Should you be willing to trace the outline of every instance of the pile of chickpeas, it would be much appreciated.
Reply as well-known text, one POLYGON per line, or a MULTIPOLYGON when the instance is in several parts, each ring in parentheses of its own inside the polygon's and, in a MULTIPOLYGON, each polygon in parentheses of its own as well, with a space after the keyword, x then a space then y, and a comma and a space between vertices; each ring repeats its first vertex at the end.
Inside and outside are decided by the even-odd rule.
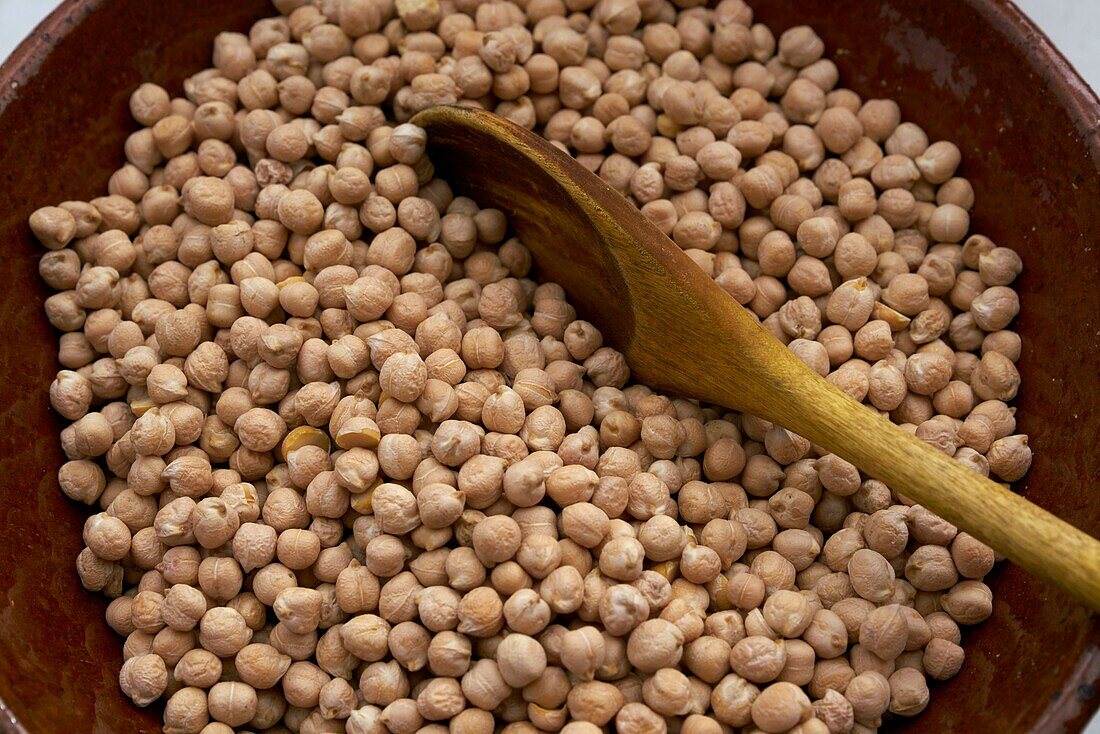
POLYGON ((534 280, 529 250, 509 234, 505 215, 454 193, 425 156, 426 133, 407 122, 415 112, 445 102, 485 107, 546 136, 632 201, 791 351, 844 391, 980 473, 1011 483, 1026 473, 1032 455, 1009 406, 1020 384, 1016 253, 970 231, 973 187, 956 173, 961 151, 901 119, 898 104, 844 90, 818 36, 805 25, 774 35, 741 0, 723 0, 710 10, 691 0, 276 0, 277 15, 215 39, 212 67, 185 80, 180 98, 146 83, 129 100, 137 124, 105 197, 39 208, 29 222, 41 244, 48 320, 62 332, 51 404, 65 419, 60 489, 91 508, 76 569, 85 587, 111 597, 106 621, 125 641, 120 687, 140 707, 164 699, 165 734, 276 732, 367 734, 665 734, 864 734, 927 707, 930 682, 952 678, 965 660, 959 630, 991 615, 992 593, 982 581, 998 559, 989 547, 783 427, 632 384, 625 358, 571 307, 559 285, 534 280))

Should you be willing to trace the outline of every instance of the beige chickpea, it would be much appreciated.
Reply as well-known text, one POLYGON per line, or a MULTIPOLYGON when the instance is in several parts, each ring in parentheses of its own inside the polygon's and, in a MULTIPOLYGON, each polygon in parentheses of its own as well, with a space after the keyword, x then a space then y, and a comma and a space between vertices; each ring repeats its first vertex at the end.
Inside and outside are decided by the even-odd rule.
POLYGON ((869 613, 860 628, 859 637, 860 645, 883 660, 893 660, 905 650, 908 628, 905 615, 901 611, 901 607, 895 604, 891 604, 876 609, 869 613))
POLYGON ((512 518, 505 516, 494 516, 485 519, 474 526, 472 539, 474 549, 480 560, 488 565, 504 562, 512 558, 520 548, 521 540, 521 532, 519 526, 512 518))
POLYGON ((423 361, 417 353, 410 351, 405 351, 392 354, 382 365, 379 375, 379 382, 381 389, 398 400, 405 402, 414 402, 423 391, 427 375, 427 370, 423 361))
POLYGON ((106 513, 99 513, 88 518, 84 525, 84 541, 96 556, 106 561, 119 561, 130 552, 131 540, 130 530, 123 521, 106 513))
POLYGON ((1030 467, 1032 459, 1032 452, 1028 445, 1028 438, 1023 435, 1013 435, 997 439, 991 444, 986 456, 988 460, 990 470, 1006 481, 1015 481, 1023 477, 1030 467))
POLYGON ((970 304, 970 312, 978 326, 987 331, 993 331, 1006 328, 1016 316, 1019 310, 1019 299, 1014 290, 1004 286, 994 286, 984 290, 973 299, 970 304))
POLYGON ((868 671, 855 676, 850 682, 844 695, 851 706, 857 721, 865 721, 873 725, 880 721, 880 717, 888 709, 890 697, 890 688, 888 680, 878 672, 868 671))
POLYGON ((934 240, 940 242, 956 243, 962 241, 969 229, 970 219, 969 212, 955 204, 943 204, 935 208, 932 212, 928 222, 929 233, 934 240))
POLYGON ((215 684, 221 677, 223 670, 222 662, 217 656, 210 652, 201 648, 194 648, 184 653, 173 669, 173 675, 175 680, 187 686, 206 689, 215 684))
POLYGON ((436 459, 450 466, 458 466, 477 453, 480 441, 476 430, 473 425, 464 421, 448 420, 441 423, 431 442, 431 450, 436 459))
POLYGON ((878 553, 870 549, 862 548, 853 553, 847 565, 847 570, 854 589, 861 597, 873 602, 880 603, 885 601, 891 597, 894 591, 895 574, 892 566, 878 553))
POLYGON ((276 596, 283 590, 297 585, 297 580, 293 571, 279 563, 271 563, 255 573, 252 582, 252 589, 258 599, 265 604, 271 605, 275 603, 276 596))
POLYGON ((958 579, 958 572, 950 553, 946 547, 929 544, 920 546, 911 554, 906 562, 905 571, 906 579, 921 591, 940 591, 948 588, 955 584, 958 579))
POLYGON ((707 546, 689 543, 684 549, 680 559, 680 573, 688 581, 701 585, 709 583, 715 579, 721 573, 721 560, 717 552, 707 546))
POLYGON ((461 690, 469 702, 480 708, 495 708, 510 694, 510 687, 502 678, 496 661, 488 659, 481 659, 476 661, 462 677, 461 684, 461 690))
POLYGON ((651 709, 657 713, 666 716, 684 715, 691 709, 691 683, 686 675, 678 670, 666 668, 658 671, 644 682, 642 690, 643 698, 651 709))
POLYGON ((792 683, 780 682, 764 688, 752 703, 752 721, 765 732, 776 732, 787 731, 809 716, 811 708, 809 699, 803 691, 792 683))
POLYGON ((956 621, 961 624, 975 624, 985 620, 992 612, 992 595, 988 587, 979 581, 967 580, 959 583, 950 589, 944 596, 941 601, 944 610, 956 621))
POLYGON ((579 676, 590 678, 603 663, 605 652, 605 645, 604 638, 596 627, 585 626, 578 629, 566 632, 562 637, 560 655, 562 665, 568 670, 579 676))
POLYGON ((459 609, 459 623, 457 628, 458 632, 478 637, 487 637, 498 632, 503 621, 503 605, 497 592, 487 587, 479 587, 467 593, 460 602, 459 609))
POLYGON ((674 624, 662 619, 652 619, 644 622, 632 631, 629 638, 627 649, 628 658, 635 667, 644 672, 654 672, 663 667, 671 667, 679 661, 682 655, 683 633, 674 624))
POLYGON ((121 689, 137 706, 147 706, 161 696, 168 686, 168 673, 164 660, 157 654, 146 654, 132 657, 124 662, 119 675, 119 681, 121 689))
POLYGON ((175 692, 168 700, 165 706, 164 719, 164 730, 170 734, 187 734, 198 733, 205 727, 209 720, 209 712, 206 692, 198 688, 192 687, 185 687, 175 692))
POLYGON ((514 633, 506 636, 497 648, 497 661, 502 676, 508 684, 514 687, 522 687, 536 680, 546 668, 546 655, 544 649, 534 638, 518 633, 514 633))
POLYGON ((199 501, 193 508, 190 521, 195 539, 203 548, 217 548, 229 542, 236 533, 240 523, 239 514, 221 498, 213 498, 209 497, 199 501))
POLYGON ((303 569, 313 564, 320 552, 320 541, 317 535, 309 530, 291 528, 280 533, 276 547, 276 556, 282 564, 293 570, 303 569))
POLYGON ((359 681, 360 691, 367 702, 385 706, 396 700, 405 696, 409 693, 409 684, 406 676, 396 661, 386 663, 378 662, 370 664, 364 669, 359 681))
POLYGON ((575 720, 588 722, 600 726, 611 720, 623 705, 624 701, 622 693, 613 685, 599 681, 588 681, 573 687, 569 692, 567 704, 570 713, 575 720))
POLYGON ((233 558, 218 557, 212 556, 205 559, 199 564, 198 575, 198 584, 202 591, 213 599, 224 602, 236 596, 240 591, 243 584, 243 573, 238 563, 233 558))
POLYGON ((775 679, 782 670, 786 662, 786 647, 783 641, 776 641, 760 636, 750 636, 742 639, 733 645, 730 655, 730 665, 735 673, 754 683, 764 683, 775 679))
POLYGON ((731 726, 746 726, 752 723, 752 706, 760 691, 756 686, 736 674, 731 674, 724 677, 715 687, 711 697, 711 704, 715 715, 721 722, 731 726))
POLYGON ((139 86, 131 95, 129 101, 129 110, 136 121, 145 126, 154 124, 163 117, 169 114, 170 99, 168 93, 160 86, 150 83, 146 83, 139 86))
POLYGON ((278 220, 288 229, 292 232, 308 235, 320 229, 324 214, 323 208, 317 197, 308 190, 300 189, 286 194, 279 201, 277 209, 278 220))
MULTIPOLYGON (((666 732, 667 726, 663 717, 651 708, 640 702, 626 702, 614 717, 616 729, 643 732, 666 732)), ((576 728, 571 734, 582 734, 583 730, 579 727, 587 723, 574 721, 566 726, 576 728)), ((684 731, 688 731, 685 725, 684 731)))
POLYGON ((961 668, 965 654, 963 650, 957 643, 941 638, 934 638, 929 641, 924 650, 923 665, 927 675, 936 680, 945 680, 955 675, 961 668))
POLYGON ((176 584, 167 590, 162 608, 163 619, 169 627, 178 631, 187 631, 193 629, 207 610, 207 602, 201 591, 191 586, 180 584, 176 584))
POLYGON ((233 656, 250 641, 252 634, 240 613, 227 607, 215 607, 207 610, 200 621, 199 630, 199 643, 206 649, 221 657, 233 656))
POLYGON ((764 617, 770 627, 785 637, 790 638, 799 637, 808 627, 813 618, 813 612, 807 599, 801 594, 795 591, 779 590, 768 598, 763 607, 764 617))
POLYGON ((321 689, 330 678, 326 673, 314 664, 304 661, 299 661, 291 664, 282 680, 282 688, 287 701, 291 705, 303 707, 315 706, 318 702, 321 689))
POLYGON ((978 270, 983 283, 989 286, 1009 286, 1022 271, 1023 265, 1020 256, 1010 249, 1003 247, 996 247, 978 256, 978 270))
POLYGON ((294 587, 281 590, 275 600, 274 610, 281 624, 285 625, 288 630, 297 634, 304 634, 315 629, 320 619, 322 599, 320 593, 313 589, 298 587, 294 587))
POLYGON ((644 621, 650 610, 650 604, 641 591, 633 586, 619 584, 610 587, 598 602, 598 616, 607 632, 619 636, 624 636, 644 621))
POLYGON ((928 702, 930 696, 923 672, 911 668, 901 668, 889 677, 890 695, 890 702, 889 709, 892 713, 902 716, 914 716, 922 711, 928 702))
POLYGON ((257 704, 256 692, 249 684, 237 682, 218 682, 207 693, 208 706, 212 718, 229 726, 241 726, 251 721, 256 714, 257 704))

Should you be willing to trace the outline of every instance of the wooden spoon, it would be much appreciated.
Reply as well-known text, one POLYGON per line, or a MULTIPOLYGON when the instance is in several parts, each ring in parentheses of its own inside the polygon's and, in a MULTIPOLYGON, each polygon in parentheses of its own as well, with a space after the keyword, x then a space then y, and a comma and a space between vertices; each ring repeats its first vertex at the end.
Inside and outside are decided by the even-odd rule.
POLYGON ((536 260, 542 276, 561 284, 579 310, 601 329, 607 341, 623 352, 636 378, 655 389, 743 411, 785 427, 849 461, 913 501, 923 505, 1043 579, 1059 587, 1096 610, 1100 610, 1100 542, 1016 494, 936 450, 835 388, 793 355, 620 194, 543 138, 494 114, 477 109, 449 106, 427 109, 412 120, 427 129, 430 157, 459 191, 503 211, 536 260))

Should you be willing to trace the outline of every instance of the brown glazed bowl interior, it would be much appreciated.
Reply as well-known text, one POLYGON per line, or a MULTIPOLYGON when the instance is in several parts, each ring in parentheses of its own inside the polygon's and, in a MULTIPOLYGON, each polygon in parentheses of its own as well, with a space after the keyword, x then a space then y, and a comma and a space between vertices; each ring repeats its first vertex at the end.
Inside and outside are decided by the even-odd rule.
MULTIPOLYGON (((6 201, 0 216, 2 290, 0 300, 0 732, 159 732, 159 711, 136 710, 116 688, 122 646, 103 621, 105 601, 82 590, 74 570, 86 510, 65 499, 54 478, 63 458, 56 438, 61 422, 49 410, 47 388, 57 368, 55 335, 41 312, 47 290, 37 275, 38 247, 25 222, 36 206, 99 195, 122 159, 122 140, 135 128, 127 113, 127 96, 140 81, 152 80, 179 94, 183 78, 209 65, 212 39, 222 29, 247 30, 251 22, 273 12, 267 0, 67 0, 0 69, 0 178, 6 201)), ((801 22, 816 27, 841 70, 842 83, 866 97, 892 97, 900 102, 904 117, 925 127, 931 138, 957 141, 964 154, 963 172, 976 189, 975 229, 1020 252, 1026 266, 1021 283, 1024 387, 1018 404, 1021 430, 1030 434, 1036 459, 1023 488, 1029 498, 1091 533, 1100 529, 1100 457, 1100 388, 1100 252, 1092 238, 1100 229, 1098 100, 1040 32, 1008 1, 913 2, 909 0, 749 0, 759 18, 778 32, 801 22)), ((994 573, 995 615, 966 636, 967 664, 954 681, 934 687, 931 705, 919 718, 890 726, 909 732, 1079 732, 1100 701, 1091 687, 1100 675, 1100 628, 1085 609, 1011 565, 994 573)))

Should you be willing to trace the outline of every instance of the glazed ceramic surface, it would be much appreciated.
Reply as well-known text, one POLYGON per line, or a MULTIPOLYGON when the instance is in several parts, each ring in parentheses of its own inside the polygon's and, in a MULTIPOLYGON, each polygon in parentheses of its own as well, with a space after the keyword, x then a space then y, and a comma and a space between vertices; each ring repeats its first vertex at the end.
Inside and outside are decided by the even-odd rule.
MULTIPOLYGON (((25 222, 36 206, 98 196, 122 160, 122 143, 134 126, 127 113, 127 96, 141 81, 152 80, 179 94, 183 78, 209 65, 212 39, 220 30, 247 30, 251 22, 273 12, 267 0, 68 0, 0 68, 0 187, 6 198, 0 213, 0 376, 0 731, 51 734, 58 732, 158 732, 159 709, 137 710, 117 690, 122 643, 103 622, 105 600, 82 590, 73 567, 87 510, 67 500, 57 487, 56 472, 63 460, 56 436, 63 422, 49 410, 47 388, 56 371, 56 338, 41 310, 48 291, 37 275, 38 247, 25 222)), ((1006 0, 962 0, 952 3, 893 0, 749 0, 759 18, 778 32, 801 22, 815 26, 841 70, 842 83, 866 97, 898 99, 905 118, 923 126, 932 139, 950 138, 963 149, 965 174, 976 188, 975 229, 1020 252, 1026 265, 1019 286, 1024 307, 1017 327, 1024 339, 1019 428, 1030 435, 1036 461, 1022 488, 1029 498, 1095 535, 1100 529, 1100 380, 1100 254, 1093 237, 1100 229, 1100 103, 1043 36, 1006 0)), ((966 635, 967 662, 957 678, 934 688, 926 713, 893 729, 912 733, 1079 731, 1100 702, 1092 686, 1100 677, 1100 625, 1082 608, 1014 567, 1004 567, 991 577, 996 599, 993 618, 966 635)))

